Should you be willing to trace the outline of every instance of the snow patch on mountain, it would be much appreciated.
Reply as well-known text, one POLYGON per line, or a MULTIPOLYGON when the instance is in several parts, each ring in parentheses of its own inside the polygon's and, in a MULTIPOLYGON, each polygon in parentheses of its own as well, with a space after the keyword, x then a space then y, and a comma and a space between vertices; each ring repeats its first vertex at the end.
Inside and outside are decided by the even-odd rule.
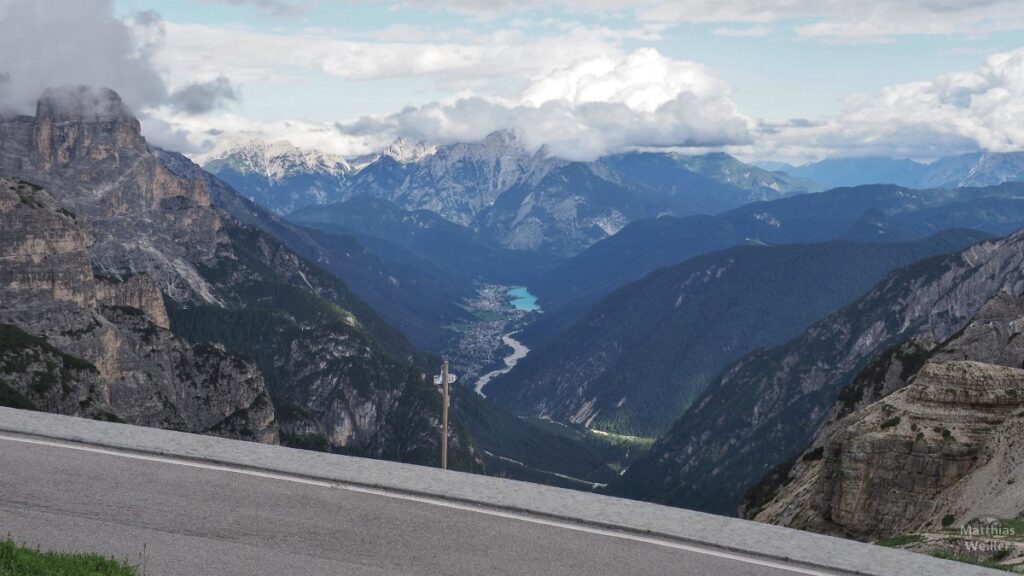
POLYGON ((314 173, 335 176, 343 175, 353 170, 351 164, 343 157, 316 150, 303 150, 287 141, 268 142, 258 139, 249 139, 239 143, 230 143, 226 146, 207 155, 201 164, 205 167, 225 164, 241 174, 257 174, 263 176, 269 181, 278 182, 291 175, 314 173))

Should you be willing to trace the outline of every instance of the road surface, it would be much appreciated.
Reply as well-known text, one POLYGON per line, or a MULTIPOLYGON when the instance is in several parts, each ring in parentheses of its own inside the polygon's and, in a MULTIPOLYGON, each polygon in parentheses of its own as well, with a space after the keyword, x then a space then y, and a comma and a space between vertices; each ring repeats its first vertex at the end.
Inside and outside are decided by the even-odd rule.
POLYGON ((471 506, 445 505, 417 499, 338 488, 330 484, 285 477, 272 477, 81 449, 54 443, 35 443, 0 435, 0 530, 23 542, 46 549, 94 551, 126 559, 150 575, 359 574, 391 575, 504 574, 536 574, 639 575, 666 574, 780 576, 796 572, 586 529, 571 529, 502 513, 474 510, 471 506))

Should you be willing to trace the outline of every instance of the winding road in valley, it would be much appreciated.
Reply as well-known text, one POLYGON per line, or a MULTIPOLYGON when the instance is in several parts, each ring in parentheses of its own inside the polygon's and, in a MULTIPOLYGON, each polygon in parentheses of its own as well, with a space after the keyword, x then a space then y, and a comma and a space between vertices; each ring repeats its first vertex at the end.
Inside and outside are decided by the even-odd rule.
POLYGON ((507 346, 512 348, 512 353, 504 358, 505 367, 486 373, 477 380, 474 386, 474 390, 482 397, 486 398, 483 388, 494 378, 507 373, 513 369, 519 361, 526 357, 530 352, 529 348, 524 345, 513 337, 517 332, 512 332, 502 337, 502 342, 507 346))

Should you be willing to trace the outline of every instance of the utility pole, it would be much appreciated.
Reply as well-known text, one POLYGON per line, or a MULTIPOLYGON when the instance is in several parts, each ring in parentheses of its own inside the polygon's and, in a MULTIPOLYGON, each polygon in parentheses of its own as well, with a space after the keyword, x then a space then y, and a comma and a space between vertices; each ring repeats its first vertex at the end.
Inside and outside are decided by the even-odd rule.
POLYGON ((441 435, 441 469, 447 469, 448 418, 449 406, 449 385, 456 381, 456 376, 449 373, 449 366, 446 360, 442 364, 442 370, 441 374, 433 377, 434 385, 442 387, 442 404, 441 435))
POLYGON ((447 454, 448 432, 449 387, 449 371, 448 362, 444 361, 442 365, 441 383, 442 387, 442 412, 441 435, 441 465, 442 469, 447 469, 447 454))

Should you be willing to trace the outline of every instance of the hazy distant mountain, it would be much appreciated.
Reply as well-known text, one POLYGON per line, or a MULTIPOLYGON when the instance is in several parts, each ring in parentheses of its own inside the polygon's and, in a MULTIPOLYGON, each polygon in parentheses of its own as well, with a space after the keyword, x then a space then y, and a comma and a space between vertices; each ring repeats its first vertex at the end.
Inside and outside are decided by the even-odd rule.
POLYGON ((784 172, 791 175, 793 170, 796 166, 789 163, 778 161, 755 161, 750 164, 771 172, 784 172))
POLYGON ((301 207, 323 204, 340 199, 340 190, 347 174, 353 170, 352 166, 342 157, 317 151, 303 151, 286 141, 270 142, 252 139, 205 157, 202 163, 203 168, 242 192, 252 200, 278 214, 286 214, 301 207))
POLYGON ((745 164, 727 153, 711 153, 702 155, 664 154, 669 158, 694 173, 699 174, 721 183, 730 185, 747 192, 746 202, 775 199, 781 196, 821 190, 821 186, 812 181, 798 179, 786 174, 775 173, 750 164, 745 164))
POLYGON ((291 221, 328 232, 354 235, 374 251, 390 261, 408 264, 430 265, 442 271, 447 283, 460 290, 477 282, 492 282, 510 284, 529 282, 553 266, 555 262, 540 255, 505 248, 482 234, 471 229, 451 222, 428 210, 405 211, 387 200, 363 196, 328 206, 306 208, 288 216, 291 221))
POLYGON ((579 424, 630 435, 655 435, 665 431, 726 365, 754 348, 777 345, 799 334, 804 328, 867 290, 891 270, 932 255, 953 252, 991 236, 980 232, 948 231, 934 237, 909 243, 872 243, 836 242, 775 246, 741 246, 701 256, 655 272, 612 293, 593 306, 584 317, 519 363, 510 373, 489 383, 487 396, 519 413, 579 424))
POLYGON ((897 159, 881 157, 862 157, 827 159, 813 163, 784 169, 785 172, 793 176, 813 181, 826 188, 831 188, 872 184, 892 184, 912 188, 922 187, 924 176, 928 169, 927 165, 906 159, 897 159))
POLYGON ((921 187, 943 187, 988 186, 1004 183, 1024 180, 1024 152, 1010 153, 1000 153, 983 152, 939 159, 930 165, 921 182, 921 187))
POLYGON ((647 190, 650 197, 657 198, 662 212, 680 216, 696 214, 716 214, 751 202, 770 200, 793 194, 815 191, 819 188, 814 183, 803 181, 786 174, 773 173, 741 162, 730 155, 719 153, 696 156, 689 156, 673 153, 637 152, 604 157, 599 162, 612 170, 624 181, 647 190))
POLYGON ((562 263, 531 288, 550 308, 585 302, 635 280, 654 270, 705 253, 752 241, 774 244, 845 239, 894 241, 922 238, 948 228, 972 228, 1001 235, 1024 225, 1024 184, 1014 183, 982 188, 914 190, 888 185, 841 188, 819 193, 798 195, 767 202, 757 202, 714 216, 665 217, 635 221, 613 237, 597 243, 578 255, 562 263))
POLYGON ((782 163, 757 163, 763 167, 774 170, 780 170, 790 175, 815 182, 826 188, 872 184, 894 184, 911 188, 942 188, 973 186, 988 186, 1008 182, 1024 180, 1024 153, 1005 153, 979 152, 939 159, 929 164, 903 159, 880 157, 836 158, 798 166, 787 165, 782 163))

